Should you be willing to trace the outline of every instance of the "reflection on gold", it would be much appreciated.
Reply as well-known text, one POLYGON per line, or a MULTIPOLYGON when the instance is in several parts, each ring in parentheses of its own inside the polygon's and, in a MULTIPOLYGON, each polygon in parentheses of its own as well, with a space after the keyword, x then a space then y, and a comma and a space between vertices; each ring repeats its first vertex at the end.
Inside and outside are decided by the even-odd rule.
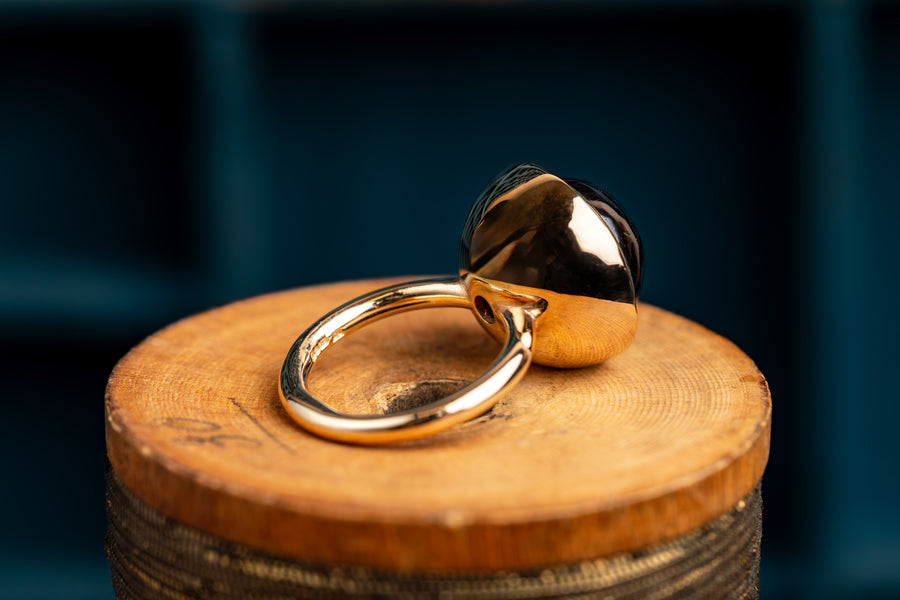
POLYGON ((572 233, 579 248, 582 252, 592 254, 608 265, 624 265, 624 260, 617 244, 611 244, 608 239, 596 236, 596 225, 597 215, 583 198, 579 197, 572 201, 572 217, 568 224, 568 228, 572 233))
MULTIPOLYGON (((633 341, 637 326, 637 310, 635 304, 560 293, 507 283, 487 280, 470 275, 462 278, 471 298, 484 297, 492 307, 514 303, 524 306, 535 305, 540 313, 535 322, 533 360, 541 365, 564 368, 575 368, 598 364, 624 351, 633 341)), ((498 341, 503 342, 508 335, 499 320, 490 323, 475 311, 479 322, 498 341)))

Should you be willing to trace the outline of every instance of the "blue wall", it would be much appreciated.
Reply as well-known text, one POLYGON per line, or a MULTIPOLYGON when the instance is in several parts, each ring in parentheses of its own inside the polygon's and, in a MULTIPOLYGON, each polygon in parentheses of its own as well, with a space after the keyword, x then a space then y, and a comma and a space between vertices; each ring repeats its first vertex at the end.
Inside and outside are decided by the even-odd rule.
POLYGON ((350 278, 453 272, 463 219, 473 198, 493 175, 512 162, 528 161, 599 184, 617 197, 640 226, 648 259, 643 299, 686 315, 735 340, 757 363, 770 381, 775 403, 772 455, 767 473, 762 582, 765 598, 886 598, 900 595, 900 482, 891 463, 900 453, 898 394, 891 378, 900 321, 894 315, 900 156, 900 15, 897 4, 822 1, 745 3, 513 2, 504 4, 289 2, 240 7, 218 2, 7 2, 0 6, 0 371, 7 403, 0 429, 0 476, 9 483, 0 503, 0 597, 110 597, 103 550, 103 387, 114 362, 144 336, 178 317, 238 298, 275 289, 350 278))

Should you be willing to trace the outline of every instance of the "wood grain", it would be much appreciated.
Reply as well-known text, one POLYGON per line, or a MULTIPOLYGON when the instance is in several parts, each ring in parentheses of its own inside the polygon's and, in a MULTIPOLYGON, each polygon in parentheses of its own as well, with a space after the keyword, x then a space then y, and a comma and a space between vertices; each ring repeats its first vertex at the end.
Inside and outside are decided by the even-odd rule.
MULTIPOLYGON (((751 360, 730 342, 692 322, 648 305, 640 306, 638 334, 631 349, 599 366, 575 370, 532 367, 522 382, 485 416, 432 438, 386 447, 358 447, 321 440, 300 430, 282 410, 275 391, 284 355, 296 336, 317 317, 342 302, 395 280, 378 280, 298 289, 237 302, 178 322, 138 344, 115 368, 106 391, 107 447, 113 469, 128 488, 155 509, 190 526, 228 540, 304 561, 422 572, 516 570, 591 559, 638 548, 683 534, 725 512, 752 490, 761 477, 768 456, 771 403, 767 384, 751 360)), ((471 379, 491 362, 498 347, 465 309, 434 309, 394 316, 342 340, 322 358, 312 373, 312 391, 322 399, 347 412, 377 412, 423 382, 439 389, 444 383, 471 379)))

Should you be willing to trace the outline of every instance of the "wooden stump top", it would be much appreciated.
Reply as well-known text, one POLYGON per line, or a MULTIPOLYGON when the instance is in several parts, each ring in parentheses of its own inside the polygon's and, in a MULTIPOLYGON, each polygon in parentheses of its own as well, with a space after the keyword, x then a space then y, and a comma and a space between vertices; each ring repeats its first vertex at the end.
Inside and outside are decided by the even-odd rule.
MULTIPOLYGON (((284 356, 299 333, 325 312, 345 301, 396 280, 378 280, 311 287, 257 297, 187 318, 151 336, 122 359, 111 376, 106 398, 108 456, 115 471, 127 487, 151 507, 190 526, 231 541, 303 561, 419 572, 516 570, 592 559, 638 548, 683 534, 727 511, 756 486, 768 457, 771 402, 766 382, 751 360, 730 342, 692 322, 649 305, 640 306, 638 336, 629 350, 597 367, 562 370, 532 366, 522 382, 485 416, 431 438, 385 447, 359 447, 322 440, 301 430, 282 410, 276 389, 284 356)), ((379 412, 418 391, 440 391, 483 372, 499 349, 465 309, 430 309, 390 317, 344 339, 322 357, 311 375, 312 391, 321 399, 346 412, 379 412)))

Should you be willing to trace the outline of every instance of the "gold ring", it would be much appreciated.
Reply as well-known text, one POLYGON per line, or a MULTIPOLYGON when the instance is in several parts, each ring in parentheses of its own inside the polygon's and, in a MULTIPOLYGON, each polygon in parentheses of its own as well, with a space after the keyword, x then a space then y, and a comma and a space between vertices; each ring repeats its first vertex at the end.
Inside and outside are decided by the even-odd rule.
POLYGON ((428 436, 485 413, 523 377, 531 361, 547 366, 569 368, 598 364, 628 348, 637 329, 637 301, 642 279, 643 252, 636 228, 609 194, 584 181, 560 178, 532 164, 519 164, 504 171, 483 191, 470 210, 462 236, 458 276, 416 281, 387 287, 356 298, 326 314, 300 335, 288 352, 281 371, 279 393, 283 407, 300 426, 324 438, 356 444, 386 444, 428 436), (399 312, 442 306, 467 308, 503 348, 487 371, 458 391, 424 406, 382 415, 350 415, 337 412, 313 397, 307 386, 308 375, 322 353, 342 337, 374 321, 399 312))

